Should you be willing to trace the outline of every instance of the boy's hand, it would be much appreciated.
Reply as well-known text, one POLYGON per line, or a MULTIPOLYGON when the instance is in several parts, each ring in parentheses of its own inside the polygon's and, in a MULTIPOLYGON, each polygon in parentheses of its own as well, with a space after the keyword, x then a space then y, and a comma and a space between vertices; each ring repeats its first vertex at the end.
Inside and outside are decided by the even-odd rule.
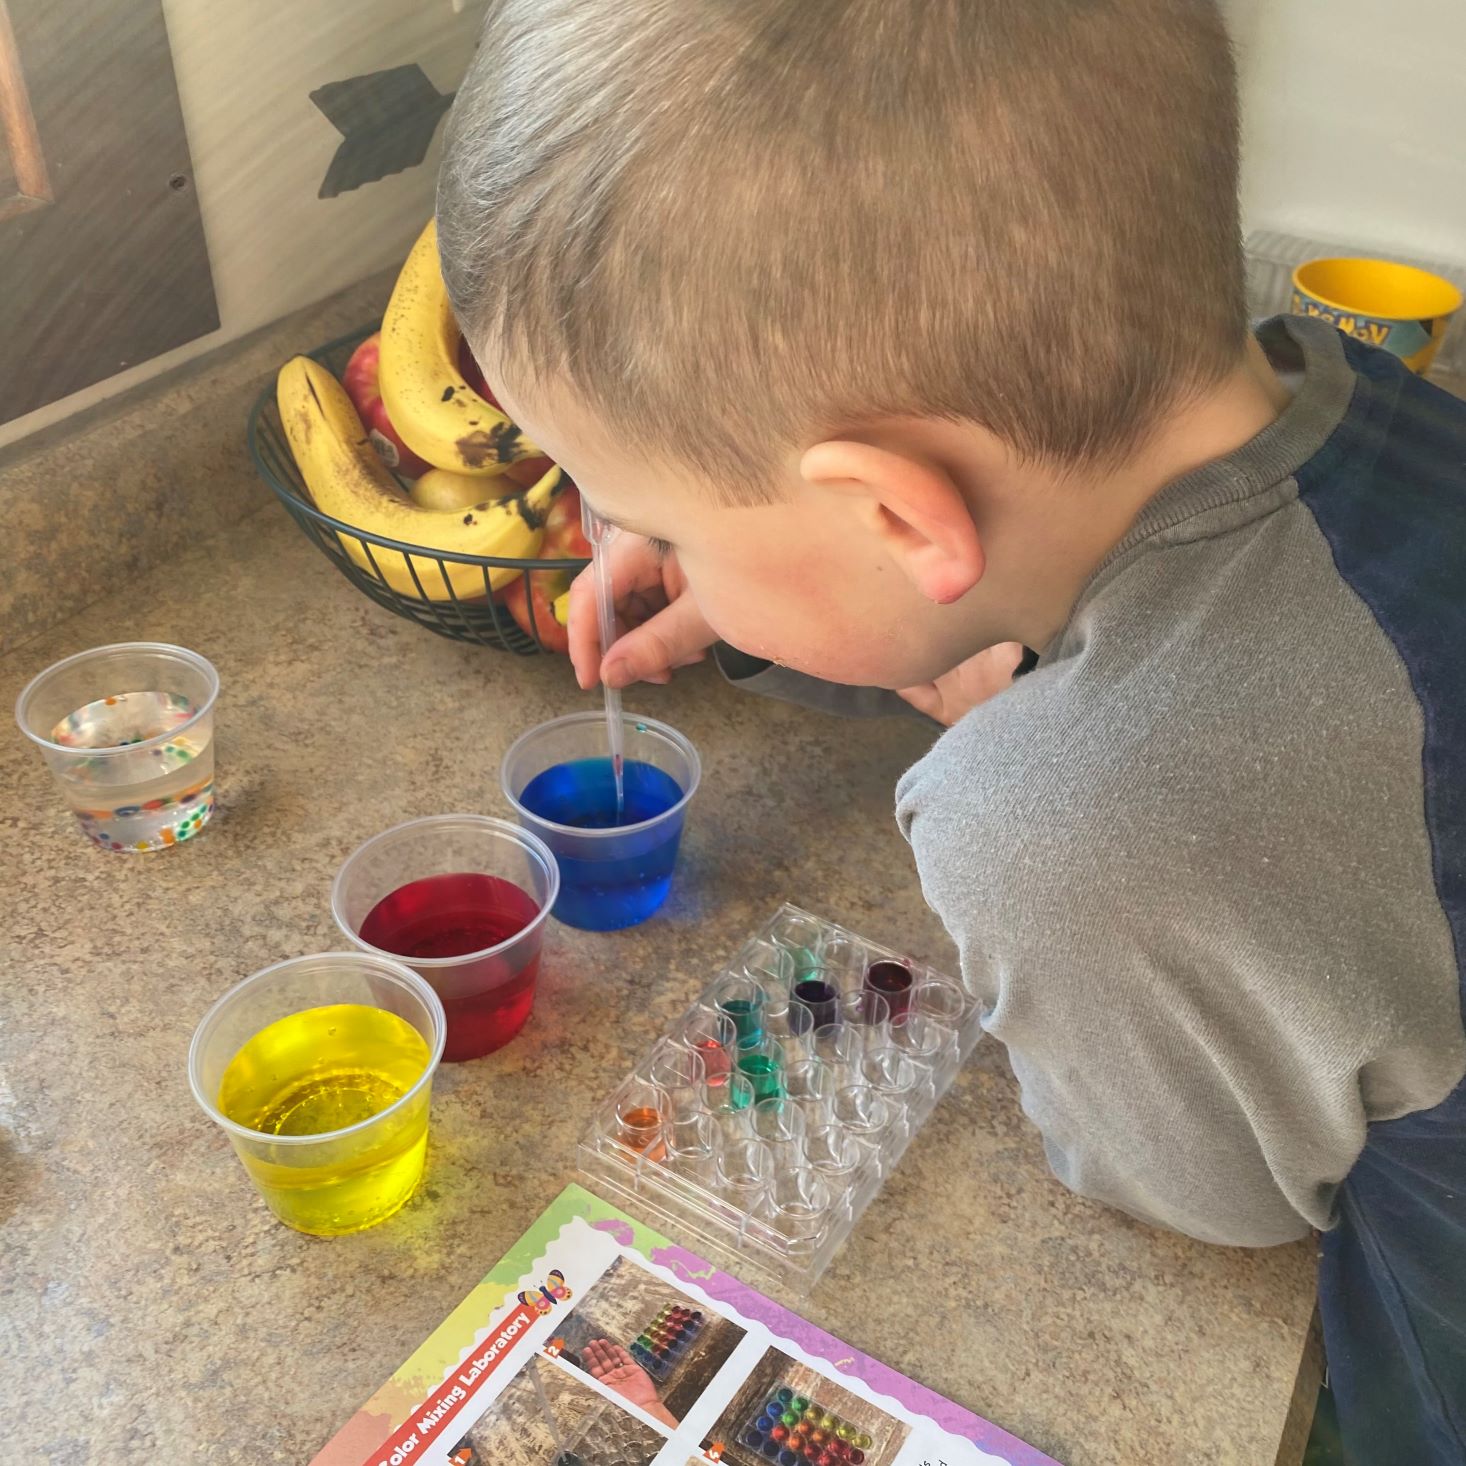
POLYGON ((612 574, 619 635, 602 666, 593 572, 588 566, 572 583, 568 629, 571 659, 580 687, 590 689, 603 678, 614 689, 639 681, 667 683, 673 670, 702 660, 716 638, 689 593, 674 554, 659 556, 645 538, 620 532, 612 537, 607 551, 612 574))
POLYGON ((1024 654, 1024 649, 1020 643, 1001 643, 976 654, 934 681, 899 690, 899 695, 918 710, 946 726, 952 726, 970 710, 1011 685, 1014 673, 1024 654))

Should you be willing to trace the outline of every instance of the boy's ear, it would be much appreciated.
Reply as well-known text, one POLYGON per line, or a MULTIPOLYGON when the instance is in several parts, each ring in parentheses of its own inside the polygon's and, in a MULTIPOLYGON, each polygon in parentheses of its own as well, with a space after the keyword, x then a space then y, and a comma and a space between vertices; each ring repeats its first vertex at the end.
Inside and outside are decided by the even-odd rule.
POLYGON ((893 559, 923 596, 939 604, 954 603, 975 586, 985 572, 985 555, 978 531, 961 489, 946 471, 932 462, 858 441, 830 440, 807 449, 800 462, 801 477, 812 486, 847 497, 853 510, 878 534, 893 559))

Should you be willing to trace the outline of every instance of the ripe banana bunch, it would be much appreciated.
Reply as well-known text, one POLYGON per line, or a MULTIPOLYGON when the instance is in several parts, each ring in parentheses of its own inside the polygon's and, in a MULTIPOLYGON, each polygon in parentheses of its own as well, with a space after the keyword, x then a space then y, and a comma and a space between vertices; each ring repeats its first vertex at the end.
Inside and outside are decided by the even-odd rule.
POLYGON ((512 421, 465 382, 458 360, 460 333, 442 278, 437 250, 435 221, 430 220, 405 262, 392 293, 381 327, 379 386, 388 417, 409 448, 432 465, 458 473, 491 476, 502 473, 511 463, 541 454, 512 421))
MULTIPOLYGON (((542 542, 544 519, 560 489, 561 473, 554 467, 532 486, 496 499, 486 490, 484 501, 466 508, 428 509, 414 503, 382 464, 348 395, 332 374, 313 359, 299 355, 285 364, 277 379, 277 403, 290 448, 317 509, 352 528, 449 554, 519 558, 535 557, 542 542)), ((374 568, 393 590, 410 597, 441 601, 484 596, 484 570, 477 566, 408 555, 339 535, 352 560, 367 571, 374 568)), ((489 568, 489 587, 497 591, 522 573, 515 568, 489 568)))

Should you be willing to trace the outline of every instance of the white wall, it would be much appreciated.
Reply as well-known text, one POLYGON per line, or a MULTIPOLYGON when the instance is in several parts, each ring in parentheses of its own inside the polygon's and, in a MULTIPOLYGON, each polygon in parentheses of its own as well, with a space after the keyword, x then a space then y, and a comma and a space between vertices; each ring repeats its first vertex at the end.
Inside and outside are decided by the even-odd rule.
POLYGON ((1466 0, 1231 0, 1227 7, 1239 48, 1244 120, 1243 208, 1247 225, 1466 266, 1466 0))
MULTIPOLYGON (((222 324, 221 331, 0 428, 1 445, 333 292, 401 258, 431 209, 438 146, 418 168, 327 201, 315 195, 340 136, 307 98, 322 83, 416 61, 441 91, 455 88, 466 67, 483 9, 482 0, 468 0, 461 14, 450 0, 164 0, 222 324)), ((1244 209, 1247 225, 1466 264, 1466 0, 1224 0, 1240 51, 1245 128, 1244 209)))
POLYGON ((470 0, 459 14, 450 0, 165 0, 166 18, 220 314, 221 330, 0 428, 1 445, 332 293, 402 258, 431 212, 438 156, 437 139, 424 164, 330 200, 315 197, 341 136, 309 99, 309 91, 325 83, 401 64, 418 63, 439 91, 452 92, 467 67, 483 12, 482 0, 470 0))

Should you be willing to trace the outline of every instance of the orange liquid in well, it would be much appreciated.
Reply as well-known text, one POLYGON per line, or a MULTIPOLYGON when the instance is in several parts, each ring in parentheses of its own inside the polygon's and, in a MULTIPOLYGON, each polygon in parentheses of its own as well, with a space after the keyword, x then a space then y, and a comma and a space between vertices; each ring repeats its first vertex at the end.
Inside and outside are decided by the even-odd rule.
POLYGON ((660 1137, 661 1116, 655 1108, 641 1107, 625 1112, 621 1118, 621 1139, 629 1148, 644 1152, 649 1160, 659 1161, 665 1158, 665 1148, 660 1137))

